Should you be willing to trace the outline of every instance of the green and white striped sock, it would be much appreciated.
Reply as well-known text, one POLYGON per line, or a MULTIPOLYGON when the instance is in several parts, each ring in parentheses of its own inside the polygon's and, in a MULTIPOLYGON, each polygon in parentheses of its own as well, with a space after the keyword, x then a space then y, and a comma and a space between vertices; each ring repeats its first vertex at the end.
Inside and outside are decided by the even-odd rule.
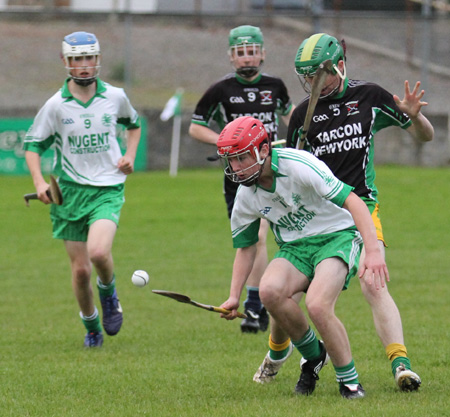
POLYGON ((353 384, 359 384, 358 378, 358 374, 355 367, 353 359, 348 365, 342 367, 338 367, 334 366, 336 374, 336 378, 337 382, 342 383, 346 385, 353 384))
POLYGON ((88 332, 102 332, 102 328, 100 322, 99 314, 97 308, 95 307, 94 313, 90 316, 84 316, 80 311, 80 316, 83 323, 85 327, 88 332))
POLYGON ((314 331, 310 327, 304 336, 300 340, 296 341, 291 340, 293 344, 301 354, 305 360, 310 360, 315 359, 319 357, 321 353, 321 348, 318 340, 314 331))
POLYGON ((103 284, 98 276, 97 277, 97 285, 99 292, 100 296, 110 296, 114 293, 115 285, 115 275, 113 275, 113 277, 112 281, 108 284, 103 284))

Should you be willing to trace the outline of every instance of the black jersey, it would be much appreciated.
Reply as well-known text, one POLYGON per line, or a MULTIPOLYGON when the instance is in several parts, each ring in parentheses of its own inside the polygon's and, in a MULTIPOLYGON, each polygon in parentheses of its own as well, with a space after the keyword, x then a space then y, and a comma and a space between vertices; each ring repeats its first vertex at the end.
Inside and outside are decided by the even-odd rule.
POLYGON ((261 121, 264 125, 271 140, 276 140, 279 121, 278 115, 287 115, 291 109, 292 104, 285 85, 281 79, 264 74, 260 74, 256 79, 250 82, 246 81, 237 75, 233 73, 224 77, 208 89, 198 103, 192 118, 192 122, 210 127, 210 121, 215 119, 221 131, 226 124, 241 116, 251 116, 261 121))
MULTIPOLYGON (((251 116, 261 121, 264 125, 271 141, 276 140, 279 121, 279 115, 288 115, 292 107, 292 103, 285 85, 281 79, 262 73, 255 80, 248 82, 234 73, 231 73, 209 87, 198 103, 192 118, 192 123, 210 127, 211 120, 215 121, 221 130, 230 122, 241 116, 251 116)), ((230 217, 238 184, 225 177, 224 184, 224 191, 228 209, 228 213, 230 217)))
MULTIPOLYGON (((377 84, 353 80, 346 80, 343 92, 331 98, 319 99, 307 135, 305 148, 327 164, 335 175, 342 181, 354 187, 354 192, 361 197, 366 197, 377 201, 377 190, 374 184, 375 177, 374 164, 374 148, 373 137, 381 129, 390 126, 398 126, 405 129, 411 125, 409 117, 398 108, 391 94, 377 84)), ((301 135, 310 97, 306 97, 294 111, 289 123, 286 147, 295 147, 301 135)))

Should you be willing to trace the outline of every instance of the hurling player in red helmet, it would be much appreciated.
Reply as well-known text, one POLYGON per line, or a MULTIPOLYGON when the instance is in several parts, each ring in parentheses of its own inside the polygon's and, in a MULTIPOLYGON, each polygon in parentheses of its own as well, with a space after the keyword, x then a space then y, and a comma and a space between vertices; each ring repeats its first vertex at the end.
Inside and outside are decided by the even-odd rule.
POLYGON ((232 311, 221 316, 230 320, 235 318, 242 290, 249 275, 255 258, 259 224, 264 219, 269 223, 279 249, 263 274, 260 284, 261 300, 278 325, 288 334, 292 342, 288 344, 290 355, 295 347, 300 353, 304 362, 302 372, 309 381, 308 395, 314 391, 318 372, 331 358, 342 397, 349 399, 364 397, 365 393, 356 370, 345 328, 335 313, 335 305, 341 291, 346 288, 354 274, 366 275, 380 286, 388 279, 388 271, 377 241, 376 230, 367 207, 348 185, 337 179, 326 165, 308 152, 292 149, 272 149, 263 124, 253 117, 241 117, 226 125, 217 141, 218 153, 225 164, 225 175, 239 185, 231 218, 232 240, 236 250, 229 297, 221 306, 232 311), (318 339, 305 314, 295 300, 299 293, 306 293, 305 302, 307 313, 324 341, 318 339), (357 271, 363 242, 366 250, 365 261, 357 271))

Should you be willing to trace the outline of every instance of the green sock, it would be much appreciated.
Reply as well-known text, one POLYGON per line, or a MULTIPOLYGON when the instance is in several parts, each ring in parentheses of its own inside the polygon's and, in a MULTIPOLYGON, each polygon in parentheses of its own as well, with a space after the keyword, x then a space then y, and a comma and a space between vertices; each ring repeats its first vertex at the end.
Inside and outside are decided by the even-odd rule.
POLYGON ((395 377, 395 375, 397 367, 403 364, 406 369, 411 370, 410 360, 406 357, 397 357, 391 362, 392 372, 395 377))
POLYGON ((287 348, 281 351, 276 351, 270 350, 270 358, 274 360, 279 360, 284 359, 287 355, 289 351, 289 345, 287 348))
POLYGON ((354 363, 353 359, 348 365, 342 367, 338 367, 334 366, 336 374, 336 378, 337 382, 345 384, 359 384, 358 377, 354 363))
POLYGON ((97 285, 99 292, 100 296, 110 296, 114 293, 115 285, 115 275, 113 275, 113 277, 112 281, 108 284, 103 284, 98 276, 97 277, 97 285))
POLYGON ((306 333, 300 340, 296 341, 291 340, 293 344, 301 354, 305 360, 310 360, 315 359, 319 357, 321 353, 321 347, 314 331, 310 327, 306 333))
POLYGON ((102 332, 102 328, 100 322, 100 320, 97 308, 95 306, 95 310, 94 312, 91 316, 85 317, 80 311, 80 316, 85 327, 88 332, 96 332, 100 333, 102 332))
POLYGON ((269 335, 269 357, 273 360, 280 360, 284 359, 288 355, 290 348, 291 341, 290 338, 287 339, 283 342, 278 344, 274 342, 273 343, 272 337, 273 336, 269 335))

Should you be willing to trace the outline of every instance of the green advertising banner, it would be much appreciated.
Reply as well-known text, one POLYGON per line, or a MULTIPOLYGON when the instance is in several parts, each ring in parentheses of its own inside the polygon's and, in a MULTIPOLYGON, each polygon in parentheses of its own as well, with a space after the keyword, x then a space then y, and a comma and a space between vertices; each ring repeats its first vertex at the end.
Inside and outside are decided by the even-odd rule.
MULTIPOLYGON (((26 133, 34 119, 16 118, 9 118, 7 119, 0 119, 0 174, 20 175, 29 174, 24 155, 23 143, 26 133)), ((138 148, 135 164, 135 171, 146 171, 147 163, 147 120, 141 117, 141 139, 138 148)), ((42 155, 41 162, 42 172, 48 174, 52 172, 54 152, 55 151, 51 148, 42 155)), ((117 126, 117 135, 122 151, 126 149, 125 129, 122 124, 117 126)))

